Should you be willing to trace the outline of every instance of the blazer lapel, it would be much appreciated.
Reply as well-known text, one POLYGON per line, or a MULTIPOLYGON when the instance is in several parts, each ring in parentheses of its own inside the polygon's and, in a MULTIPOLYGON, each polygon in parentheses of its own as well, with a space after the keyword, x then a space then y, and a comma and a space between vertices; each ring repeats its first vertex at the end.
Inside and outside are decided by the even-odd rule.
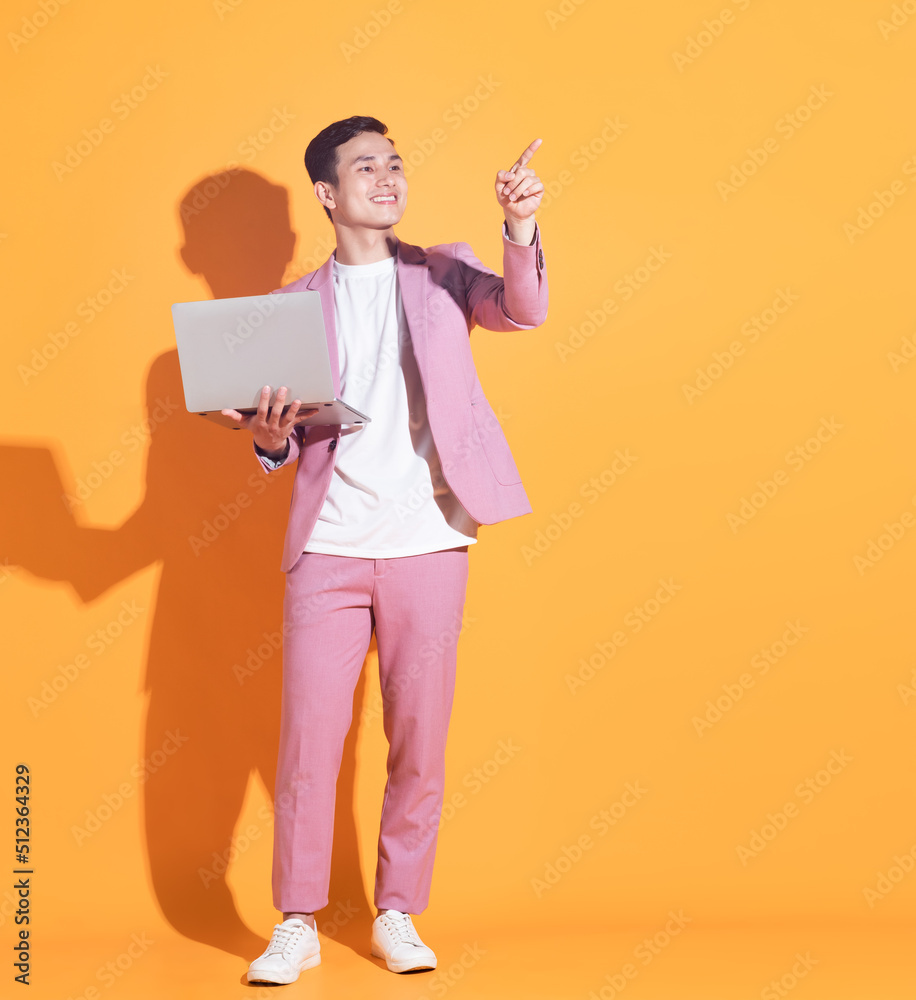
POLYGON ((428 267, 422 248, 398 241, 398 281, 414 353, 424 383, 427 370, 427 342, 428 336, 426 303, 427 297, 428 267))

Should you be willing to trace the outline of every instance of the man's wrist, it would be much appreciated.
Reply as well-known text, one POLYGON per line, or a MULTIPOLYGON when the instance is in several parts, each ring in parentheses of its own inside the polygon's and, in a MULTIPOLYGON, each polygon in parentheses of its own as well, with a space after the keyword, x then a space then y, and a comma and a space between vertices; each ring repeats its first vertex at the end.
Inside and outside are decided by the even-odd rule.
POLYGON ((262 448, 255 440, 254 445, 257 454, 272 461, 279 461, 286 458, 289 453, 290 447, 289 439, 287 438, 282 449, 276 451, 272 451, 262 448))
POLYGON ((534 244, 537 232, 536 220, 532 217, 522 222, 510 222, 507 217, 504 222, 507 239, 513 242, 525 246, 531 246, 534 244))

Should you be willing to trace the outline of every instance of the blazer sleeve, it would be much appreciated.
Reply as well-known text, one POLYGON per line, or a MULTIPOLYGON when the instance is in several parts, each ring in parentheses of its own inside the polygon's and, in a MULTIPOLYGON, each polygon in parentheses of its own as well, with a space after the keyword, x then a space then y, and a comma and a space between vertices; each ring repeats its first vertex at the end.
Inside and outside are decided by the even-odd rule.
POLYGON ((548 308, 548 288, 539 227, 537 223, 533 245, 523 246, 509 240, 505 223, 502 230, 503 240, 503 278, 480 262, 467 243, 455 243, 455 256, 465 282, 469 327, 479 326, 494 331, 526 330, 538 327, 546 320, 548 308))

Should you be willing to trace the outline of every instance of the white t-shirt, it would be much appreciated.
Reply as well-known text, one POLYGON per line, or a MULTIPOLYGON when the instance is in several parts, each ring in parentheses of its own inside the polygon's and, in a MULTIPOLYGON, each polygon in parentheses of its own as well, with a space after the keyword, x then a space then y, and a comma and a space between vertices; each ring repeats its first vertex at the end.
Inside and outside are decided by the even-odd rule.
POLYGON ((346 265, 333 261, 333 274, 341 398, 371 417, 369 424, 342 426, 330 488, 304 551, 374 558, 408 556, 476 543, 478 524, 465 511, 444 480, 427 417, 426 402, 413 351, 397 278, 397 256, 368 264, 346 265))

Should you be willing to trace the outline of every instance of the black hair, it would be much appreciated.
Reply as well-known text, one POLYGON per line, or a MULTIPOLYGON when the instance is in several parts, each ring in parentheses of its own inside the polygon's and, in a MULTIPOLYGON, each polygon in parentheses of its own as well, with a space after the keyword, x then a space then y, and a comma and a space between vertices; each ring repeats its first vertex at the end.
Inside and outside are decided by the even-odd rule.
MULTIPOLYGON (((365 116, 352 116, 346 119, 335 122, 325 128, 314 137, 308 145, 304 157, 305 167, 313 184, 320 180, 335 186, 339 184, 337 148, 363 132, 376 132, 382 135, 386 135, 388 127, 376 118, 365 116)), ((333 221, 329 209, 324 207, 327 217, 333 221)))

